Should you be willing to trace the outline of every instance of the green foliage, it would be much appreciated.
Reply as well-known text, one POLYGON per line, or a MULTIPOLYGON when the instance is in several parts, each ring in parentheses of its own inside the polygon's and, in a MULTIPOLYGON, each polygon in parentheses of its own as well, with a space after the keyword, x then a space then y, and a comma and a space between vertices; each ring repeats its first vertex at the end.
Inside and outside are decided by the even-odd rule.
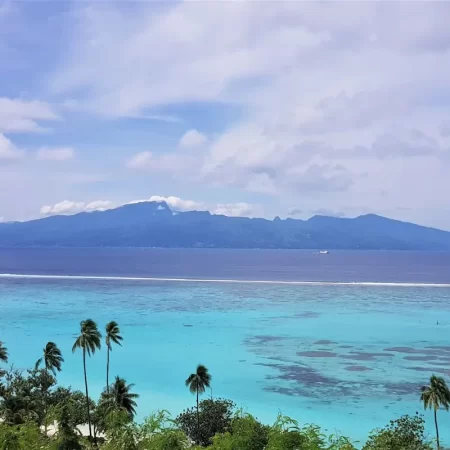
POLYGON ((275 423, 270 429, 268 443, 265 450, 295 450, 304 447, 306 437, 299 431, 298 422, 290 418, 279 413, 279 414, 275 423))
POLYGON ((2 341, 0 341, 0 361, 7 363, 8 361, 8 352, 6 347, 2 341))
POLYGON ((426 441, 425 434, 424 421, 422 417, 417 415, 413 417, 405 415, 396 420, 392 420, 385 428, 376 430, 371 433, 367 442, 362 450, 429 450, 433 447, 426 441))
POLYGON ((212 445, 207 449, 214 450, 357 450, 348 438, 331 436, 328 440, 321 432, 320 428, 309 424, 301 429, 296 421, 286 416, 279 414, 276 421, 273 426, 269 427, 261 424, 251 415, 240 412, 232 419, 231 431, 214 436, 212 445))
POLYGON ((438 376, 432 375, 430 379, 430 385, 422 387, 421 400, 424 404, 424 409, 431 409, 435 411, 439 410, 441 406, 448 411, 450 406, 450 391, 444 379, 438 376))
POLYGON ((318 426, 312 425, 308 425, 300 429, 298 425, 298 422, 286 416, 279 414, 275 424, 270 428, 269 435, 269 441, 266 450, 295 450, 299 449, 306 450, 356 450, 351 441, 344 437, 331 436, 327 439, 318 426))
POLYGON ((127 384, 125 379, 116 376, 114 383, 110 388, 109 393, 107 391, 103 391, 101 401, 99 402, 105 404, 106 410, 111 409, 122 409, 128 413, 132 420, 136 412, 135 409, 137 405, 136 401, 139 397, 139 395, 131 391, 135 384, 127 384))
POLYGON ((43 350, 43 355, 36 363, 35 368, 38 369, 41 364, 44 363, 44 367, 48 372, 52 372, 55 376, 57 371, 61 371, 62 363, 64 360, 62 356, 61 352, 57 346, 54 342, 48 342, 46 346, 43 350))
POLYGON ((106 420, 106 438, 105 442, 101 447, 102 450, 138 450, 138 442, 140 441, 139 430, 138 426, 131 421, 128 413, 121 409, 109 411, 106 420))
MULTIPOLYGON (((49 413, 49 421, 58 420, 58 414, 60 413, 60 409, 63 405, 67 410, 71 428, 75 430, 79 426, 87 423, 88 419, 87 415, 85 394, 80 391, 73 391, 69 388, 59 387, 50 395, 50 401, 51 407, 49 413)), ((89 398, 90 410, 95 410, 95 403, 89 398)))
POLYGON ((114 343, 121 346, 121 342, 123 338, 120 334, 120 330, 119 326, 116 321, 111 321, 106 325, 105 330, 106 334, 105 337, 105 341, 107 348, 111 351, 112 349, 112 345, 110 344, 114 343))
POLYGON ((329 438, 329 445, 326 450, 356 450, 356 448, 353 443, 352 440, 344 436, 339 436, 331 435, 329 438))
POLYGON ((72 416, 73 406, 72 401, 65 401, 55 407, 55 419, 58 424, 55 443, 53 447, 57 450, 81 450, 82 446, 80 442, 80 436, 75 431, 76 427, 72 416))
POLYGON ((33 422, 29 422, 22 424, 13 426, 5 424, 0 424, 0 450, 40 450, 45 447, 46 442, 37 425, 33 422))
POLYGON ((190 443, 188 438, 184 432, 176 427, 176 422, 170 418, 170 414, 166 411, 160 411, 147 418, 144 423, 140 428, 139 432, 140 436, 140 440, 138 446, 139 450, 182 450, 187 448, 190 443))
POLYGON ((82 349, 84 377, 86 397, 86 409, 88 421, 90 439, 92 440, 93 437, 92 432, 92 428, 91 411, 89 403, 89 396, 87 376, 86 365, 86 353, 90 356, 95 353, 96 350, 101 348, 101 335, 95 322, 91 318, 80 322, 80 333, 73 345, 72 350, 73 354, 78 349, 82 349))
POLYGON ((89 355, 93 354, 96 350, 101 348, 101 335, 96 324, 92 319, 83 320, 80 324, 80 334, 77 338, 72 348, 72 352, 75 352, 77 348, 84 350, 89 355))
POLYGON ((205 366, 201 364, 197 366, 196 372, 190 375, 187 379, 185 383, 189 389, 191 393, 196 394, 200 394, 205 392, 205 388, 210 388, 211 376, 208 371, 208 370, 205 366))
MULTIPOLYGON (((232 401, 223 399, 209 399, 199 402, 199 396, 210 386, 211 376, 205 366, 199 365, 186 381, 188 389, 197 396, 196 407, 185 410, 173 421, 167 411, 160 411, 146 418, 143 424, 134 423, 134 418, 138 395, 132 392, 133 384, 127 384, 123 378, 117 377, 112 385, 105 388, 97 405, 89 396, 86 369, 86 355, 90 356, 100 349, 101 335, 92 319, 80 323, 80 333, 73 346, 73 350, 82 349, 86 393, 56 386, 55 374, 61 370, 63 359, 60 351, 54 342, 49 342, 33 370, 23 371, 13 370, 0 370, 0 450, 200 450, 206 448, 210 450, 357 450, 351 440, 342 436, 325 436, 319 427, 314 425, 299 425, 297 421, 280 413, 272 426, 263 425, 256 418, 242 410, 235 411, 235 405, 232 401), (80 426, 89 424, 89 439, 81 435, 80 426), (47 435, 47 427, 51 424, 56 424, 54 435, 47 435)), ((419 416, 404 416, 391 422, 385 428, 374 430, 362 450, 431 450, 432 446, 425 436, 424 419, 419 416)), ((425 408, 434 411, 437 447, 439 442, 437 411, 450 409, 450 391, 444 379, 433 375, 428 386, 423 386, 420 398, 425 408)), ((112 343, 121 344, 122 339, 117 322, 111 322, 106 326, 107 370, 109 374, 109 355, 112 343)), ((6 362, 9 354, 0 341, 0 361, 6 362)))
POLYGON ((46 413, 46 398, 47 394, 56 384, 55 378, 46 371, 41 369, 27 370, 26 375, 21 371, 12 369, 3 373, 0 392, 0 411, 6 423, 16 425, 32 420, 39 425, 43 424, 46 413))
POLYGON ((107 368, 106 383, 107 387, 106 388, 107 392, 109 392, 109 373, 110 357, 110 353, 112 350, 112 342, 120 346, 122 345, 121 342, 123 338, 120 334, 120 330, 119 326, 116 321, 111 321, 106 325, 105 330, 106 333, 105 337, 105 341, 107 349, 107 368))
POLYGON ((268 444, 269 438, 270 427, 263 425, 255 418, 241 410, 236 413, 231 422, 230 432, 226 432, 222 434, 217 434, 213 439, 212 445, 208 448, 216 450, 264 450, 268 444))
POLYGON ((443 378, 432 375, 430 379, 430 385, 422 387, 421 401, 422 399, 425 409, 430 409, 434 410, 434 417, 436 432, 437 449, 439 450, 440 446, 439 429, 438 427, 437 412, 441 407, 448 411, 450 406, 450 391, 444 379, 443 378))
POLYGON ((205 446, 211 443, 212 438, 218 433, 224 433, 230 429, 235 405, 231 400, 219 399, 207 399, 199 402, 199 428, 197 428, 197 412, 195 408, 190 408, 184 411, 176 418, 176 422, 180 428, 191 440, 205 446))

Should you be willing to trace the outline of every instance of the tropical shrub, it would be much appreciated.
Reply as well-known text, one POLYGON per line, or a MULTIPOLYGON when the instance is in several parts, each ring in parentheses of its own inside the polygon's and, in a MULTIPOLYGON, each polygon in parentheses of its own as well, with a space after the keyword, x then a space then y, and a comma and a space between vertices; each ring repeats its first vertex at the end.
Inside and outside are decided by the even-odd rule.
POLYGON ((214 436, 219 433, 224 433, 230 429, 235 406, 231 400, 219 399, 207 399, 199 402, 199 430, 197 427, 197 412, 196 408, 189 408, 182 412, 175 420, 180 429, 193 441, 205 446, 211 443, 214 436))
POLYGON ((419 414, 413 417, 406 415, 395 420, 391 420, 389 424, 384 428, 375 430, 370 434, 367 443, 364 445, 363 450, 429 450, 432 448, 429 442, 426 442, 424 420, 419 414))

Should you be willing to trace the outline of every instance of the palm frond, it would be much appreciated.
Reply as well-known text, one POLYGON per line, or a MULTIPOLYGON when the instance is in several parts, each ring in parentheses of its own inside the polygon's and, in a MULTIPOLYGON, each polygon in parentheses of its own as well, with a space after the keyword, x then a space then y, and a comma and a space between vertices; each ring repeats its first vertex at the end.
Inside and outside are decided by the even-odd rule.
POLYGON ((135 400, 139 398, 138 394, 130 392, 134 385, 135 384, 126 384, 126 380, 117 376, 113 384, 110 388, 109 394, 106 394, 109 402, 111 402, 114 406, 125 410, 132 418, 136 413, 135 409, 137 405, 135 400))
POLYGON ((198 365, 195 373, 191 374, 185 382, 186 385, 189 389, 191 393, 204 393, 206 388, 210 388, 211 376, 208 371, 208 369, 202 364, 198 365))
POLYGON ((120 334, 120 329, 118 323, 114 321, 112 321, 107 324, 105 328, 106 334, 106 339, 105 339, 107 347, 111 350, 112 350, 111 342, 121 346, 121 342, 123 338, 120 334))
POLYGON ((38 359, 35 364, 35 369, 37 370, 42 363, 43 358, 42 357, 38 359))
POLYGON ((433 409, 436 411, 442 407, 448 411, 450 407, 450 390, 447 385, 443 378, 432 375, 430 379, 430 385, 421 387, 421 396, 420 398, 424 405, 424 409, 433 409))
POLYGON ((196 374, 192 374, 186 379, 185 384, 187 387, 192 383, 196 376, 196 374))
POLYGON ((73 353, 79 348, 83 348, 82 341, 83 343, 83 339, 82 336, 78 336, 80 337, 77 337, 72 347, 72 351, 73 353))
POLYGON ((77 348, 83 349, 87 352, 89 356, 94 353, 96 350, 101 348, 101 334, 98 329, 97 325, 92 319, 88 319, 80 322, 80 334, 77 338, 72 348, 72 351, 75 352, 77 348))
POLYGON ((48 342, 46 346, 43 351, 43 358, 41 358, 41 362, 43 360, 47 371, 51 371, 55 375, 57 371, 61 371, 61 367, 64 360, 62 356, 61 352, 57 346, 54 342, 48 342))
POLYGON ((7 363, 8 361, 8 352, 6 347, 2 341, 0 341, 0 361, 7 363))

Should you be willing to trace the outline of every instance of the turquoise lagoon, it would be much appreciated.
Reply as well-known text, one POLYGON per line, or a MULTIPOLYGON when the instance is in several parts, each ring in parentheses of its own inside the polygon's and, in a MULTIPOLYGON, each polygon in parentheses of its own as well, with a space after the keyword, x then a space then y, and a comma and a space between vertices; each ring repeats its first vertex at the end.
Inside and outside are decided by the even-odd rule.
MULTIPOLYGON (((413 414, 424 411, 419 399, 421 387, 434 372, 450 380, 450 288, 407 285, 367 285, 255 283, 69 278, 4 278, 0 280, 1 341, 5 341, 16 369, 33 366, 47 341, 53 340, 61 347, 65 358, 64 370, 58 377, 60 383, 83 390, 81 354, 72 354, 71 347, 82 319, 93 318, 102 329, 108 320, 117 320, 123 332, 124 345, 113 349, 110 371, 126 378, 140 395, 138 413, 139 419, 160 408, 168 409, 174 415, 195 402, 183 383, 199 362, 207 365, 213 377, 212 395, 231 399, 265 422, 273 422, 279 410, 303 423, 317 423, 328 433, 341 433, 359 440, 365 438, 370 430, 402 414, 413 414)), ((106 354, 103 350, 88 361, 88 376, 92 395, 97 396, 104 386, 106 354)), ((441 431, 445 443, 450 444, 450 414, 443 411, 440 415, 441 431)), ((433 432, 432 415, 425 413, 430 437, 433 432)))

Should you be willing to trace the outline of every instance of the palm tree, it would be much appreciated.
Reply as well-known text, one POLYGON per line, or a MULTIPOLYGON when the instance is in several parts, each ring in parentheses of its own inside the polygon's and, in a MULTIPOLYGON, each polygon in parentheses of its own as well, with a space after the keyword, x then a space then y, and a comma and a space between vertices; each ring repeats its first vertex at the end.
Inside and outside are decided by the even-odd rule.
POLYGON ((434 417, 436 430, 437 444, 437 449, 440 450, 439 432, 437 420, 437 411, 443 406, 448 412, 450 405, 450 391, 444 379, 443 378, 432 375, 430 379, 430 385, 422 387, 421 400, 424 404, 425 409, 434 409, 434 417))
POLYGON ((197 425, 197 435, 199 438, 200 432, 199 407, 199 394, 205 393, 205 389, 210 387, 211 378, 212 378, 207 369, 204 365, 199 364, 197 367, 196 372, 190 375, 185 382, 186 385, 189 389, 192 394, 196 394, 197 425))
POLYGON ((125 410, 129 415, 132 420, 136 412, 134 408, 138 405, 135 400, 139 398, 139 395, 130 391, 134 386, 134 384, 126 384, 126 379, 116 376, 113 384, 112 384, 110 392, 106 394, 109 402, 110 401, 113 406, 125 410))
POLYGON ((72 347, 72 352, 75 352, 78 348, 82 349, 84 374, 85 384, 86 398, 88 421, 90 437, 92 440, 92 432, 90 411, 89 404, 89 400, 88 385, 86 367, 86 353, 90 356, 95 353, 96 350, 101 348, 101 335, 95 322, 90 319, 80 322, 80 333, 72 347))
MULTIPOLYGON (((62 356, 61 352, 57 346, 54 342, 48 342, 43 351, 43 356, 36 361, 35 369, 38 369, 43 362, 48 376, 51 372, 55 377, 56 371, 60 372, 62 363, 64 360, 62 356)), ((45 389, 43 386, 44 406, 44 411, 45 417, 47 416, 48 390, 50 385, 49 383, 45 389)), ((47 436, 47 420, 45 420, 45 433, 47 436)))
POLYGON ((56 371, 61 372, 61 366, 64 361, 61 352, 57 346, 54 342, 48 342, 46 346, 43 350, 43 356, 37 360, 35 368, 37 368, 44 362, 45 369, 47 372, 51 372, 56 376, 56 371))
POLYGON ((105 338, 107 349, 107 372, 106 376, 107 386, 107 392, 109 392, 109 375, 110 355, 110 351, 112 351, 112 342, 121 346, 121 342, 123 338, 120 334, 120 330, 118 324, 114 321, 110 321, 106 326, 106 340, 105 338))
POLYGON ((7 363, 8 361, 8 353, 7 349, 2 341, 0 341, 0 361, 7 363))

